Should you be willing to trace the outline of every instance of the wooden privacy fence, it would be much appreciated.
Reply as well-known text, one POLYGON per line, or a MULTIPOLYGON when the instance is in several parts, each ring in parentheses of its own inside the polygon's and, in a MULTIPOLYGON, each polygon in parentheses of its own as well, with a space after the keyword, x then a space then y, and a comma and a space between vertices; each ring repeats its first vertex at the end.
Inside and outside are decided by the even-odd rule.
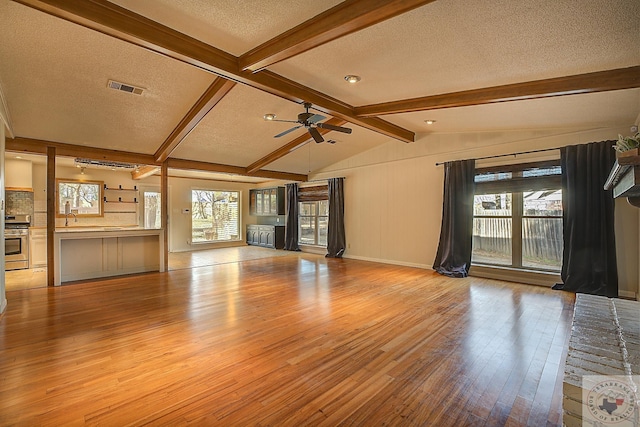
MULTIPOLYGON (((545 260, 557 260, 561 259, 563 247, 562 218, 523 218, 522 225, 522 252, 524 257, 545 260)), ((511 253, 512 224, 510 218, 474 218, 473 241, 474 249, 490 253, 511 253)))

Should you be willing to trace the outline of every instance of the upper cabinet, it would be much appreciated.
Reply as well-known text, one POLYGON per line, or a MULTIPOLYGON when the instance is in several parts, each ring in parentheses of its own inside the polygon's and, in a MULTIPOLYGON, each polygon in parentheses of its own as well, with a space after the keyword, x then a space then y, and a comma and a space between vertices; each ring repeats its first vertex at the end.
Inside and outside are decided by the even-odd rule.
POLYGON ((268 216, 285 215, 285 187, 277 187, 273 188, 256 189, 250 190, 250 214, 258 216, 268 216))
POLYGON ((32 161, 22 160, 5 159, 5 186, 6 190, 29 191, 33 191, 32 178, 32 161))

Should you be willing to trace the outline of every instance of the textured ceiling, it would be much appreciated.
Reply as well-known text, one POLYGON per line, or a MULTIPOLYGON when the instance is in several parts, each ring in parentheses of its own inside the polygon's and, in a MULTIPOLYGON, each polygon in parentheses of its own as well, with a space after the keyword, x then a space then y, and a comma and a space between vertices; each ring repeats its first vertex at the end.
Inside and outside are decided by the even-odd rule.
POLYGON ((576 74, 637 65, 640 60, 640 0, 529 1, 497 0, 439 0, 422 7, 319 47, 271 67, 273 71, 353 105, 360 105, 576 74), (363 79, 355 86, 345 84, 343 77, 348 74, 359 74, 363 79))
MULTIPOLYGON (((354 106, 640 65, 640 2, 636 0, 528 1, 499 0, 437 1, 335 40, 268 67, 273 72, 354 106), (347 84, 342 77, 356 73, 363 78, 357 85, 347 84)), ((14 136, 153 155, 217 76, 187 64, 7 0, 0 0, 0 88, 6 101, 14 136), (145 88, 142 97, 106 89, 109 78, 145 88)), ((381 118, 421 136, 433 132, 479 132, 527 129, 589 128, 633 123, 640 112, 640 88, 608 92, 387 115, 381 118), (426 125, 425 119, 437 120, 433 126, 426 125)), ((237 56, 340 3, 335 1, 115 0, 116 4, 237 56)), ((301 105, 238 83, 204 118, 170 155, 174 158, 242 167, 247 167, 306 132, 302 129, 276 139, 274 135, 290 127, 290 123, 266 122, 261 117, 266 113, 276 113, 279 119, 293 119, 304 109, 301 105)), ((267 165, 262 169, 306 175, 385 143, 396 140, 348 122, 352 135, 330 132, 324 138, 337 140, 337 144, 308 144, 267 165)), ((213 178, 231 180, 228 175, 205 175, 213 178)), ((262 178, 243 178, 245 183, 262 178)))

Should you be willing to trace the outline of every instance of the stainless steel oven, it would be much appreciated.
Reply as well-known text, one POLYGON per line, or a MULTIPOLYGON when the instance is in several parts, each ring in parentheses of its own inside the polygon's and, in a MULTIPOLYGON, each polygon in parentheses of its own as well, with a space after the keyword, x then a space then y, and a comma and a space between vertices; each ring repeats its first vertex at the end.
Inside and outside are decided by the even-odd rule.
POLYGON ((30 224, 30 215, 5 215, 5 228, 4 232, 5 238, 5 270, 28 269, 29 267, 28 228, 30 224))

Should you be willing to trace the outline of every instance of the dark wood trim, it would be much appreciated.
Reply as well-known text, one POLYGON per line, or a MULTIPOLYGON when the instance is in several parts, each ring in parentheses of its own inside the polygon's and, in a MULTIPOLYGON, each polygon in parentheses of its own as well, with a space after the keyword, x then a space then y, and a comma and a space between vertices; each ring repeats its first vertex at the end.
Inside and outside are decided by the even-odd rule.
POLYGON ((430 3, 435 0, 393 0, 387 1, 379 0, 375 1, 367 0, 347 0, 260 45, 239 57, 240 69, 255 72, 271 65, 312 49, 333 40, 363 29, 426 4, 430 3))
POLYGON ((527 100, 559 96, 628 89, 640 87, 640 66, 629 67, 569 76, 477 89, 408 99, 356 107, 354 113, 364 117, 420 111, 487 104, 512 101, 527 100))
MULTIPOLYGON (((268 154, 259 160, 248 166, 246 169, 246 174, 252 174, 259 170, 263 167, 283 157, 289 153, 295 148, 308 141, 311 140, 311 136, 307 133, 298 137, 281 147, 268 154)), ((347 122, 345 120, 334 118, 332 118, 325 123, 337 126, 341 126, 347 122)), ((332 130, 318 128, 319 133, 323 135, 331 131, 332 130)))
POLYGON ((212 73, 253 87, 294 102, 308 101, 315 105, 317 109, 332 116, 341 118, 371 130, 405 142, 413 142, 416 136, 413 132, 378 118, 366 118, 356 115, 352 106, 271 72, 253 73, 249 71, 241 71, 236 57, 223 51, 105 0, 85 0, 81 2, 62 0, 14 0, 20 3, 85 27, 153 51, 164 56, 178 60, 212 73))
POLYGON ((191 170, 224 173, 246 176, 264 177, 265 178, 296 181, 307 181, 307 175, 289 173, 273 171, 260 170, 250 175, 246 173, 245 168, 236 166, 202 162, 189 160, 169 158, 167 161, 170 168, 186 170, 191 170))
POLYGON ((52 146, 46 147, 47 161, 47 184, 46 182, 47 193, 46 197, 47 205, 47 286, 55 286, 55 268, 58 268, 55 264, 54 255, 55 248, 54 241, 54 235, 56 226, 55 222, 56 218, 56 176, 55 172, 56 168, 56 147, 52 146))
POLYGON ((237 83, 218 76, 193 106, 159 148, 154 155, 156 161, 159 162, 166 160, 184 139, 198 124, 218 102, 224 98, 237 83))

